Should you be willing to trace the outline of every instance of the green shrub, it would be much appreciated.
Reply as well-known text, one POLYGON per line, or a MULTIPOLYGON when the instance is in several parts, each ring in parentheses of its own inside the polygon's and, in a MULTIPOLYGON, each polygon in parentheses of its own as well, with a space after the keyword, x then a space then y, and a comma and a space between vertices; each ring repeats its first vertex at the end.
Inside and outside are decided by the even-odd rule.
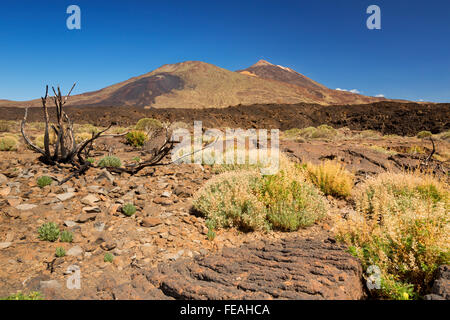
POLYGON ((283 166, 277 174, 270 176, 262 176, 257 170, 233 171, 227 172, 214 177, 205 184, 195 195, 193 203, 195 209, 208 219, 209 223, 208 229, 214 228, 235 227, 245 231, 264 230, 273 229, 287 231, 294 231, 301 227, 307 227, 324 216, 327 210, 327 201, 316 188, 307 181, 302 171, 291 164, 283 166))
POLYGON ((134 130, 127 133, 126 136, 127 143, 135 147, 142 147, 144 144, 148 139, 148 138, 147 134, 143 131, 134 130))
POLYGON ((338 221, 335 228, 339 240, 346 242, 350 247, 350 252, 361 260, 364 268, 375 265, 381 270, 381 289, 372 293, 385 298, 396 299, 417 298, 428 292, 432 283, 435 270, 441 265, 450 263, 450 243, 447 238, 450 233, 450 218, 447 212, 450 206, 448 185, 430 175, 416 172, 414 173, 383 173, 366 181, 355 190, 354 197, 356 204, 356 213, 345 220, 338 221))
POLYGON ((133 204, 129 203, 130 204, 127 204, 122 207, 122 211, 125 215, 130 216, 131 216, 136 213, 136 208, 133 204))
POLYGON ((206 220, 205 224, 208 229, 207 234, 207 239, 211 241, 213 241, 214 240, 216 236, 216 232, 214 231, 216 227, 216 225, 214 221, 210 220, 206 220))
POLYGON ((122 164, 120 159, 118 157, 112 156, 107 156, 103 158, 98 162, 98 166, 103 167, 121 167, 122 164))
POLYGON ((62 247, 57 247, 55 253, 56 257, 64 257, 66 254, 66 252, 64 248, 62 247))
POLYGON ((38 229, 39 237, 40 240, 53 242, 57 240, 59 236, 60 232, 59 228, 58 228, 57 224, 53 223, 54 222, 51 222, 44 224, 38 229))
POLYGON ((73 240, 73 234, 70 232, 66 230, 65 230, 61 232, 60 237, 60 241, 63 242, 67 242, 71 243, 73 240))
POLYGON ((86 159, 86 161, 92 164, 96 163, 95 162, 95 159, 91 157, 90 157, 86 159))
POLYGON ((13 137, 9 136, 5 136, 5 137, 0 138, 0 151, 13 151, 17 150, 17 144, 18 144, 17 140, 13 137))
POLYGON ((53 183, 53 179, 51 177, 46 176, 42 176, 37 179, 37 184, 40 188, 44 188, 44 187, 52 184, 53 183))
POLYGON ((4 298, 0 298, 0 300, 41 300, 43 299, 40 292, 31 292, 28 294, 24 294, 21 292, 19 292, 17 293, 4 298))
POLYGON ((421 131, 417 134, 417 138, 423 139, 424 138, 433 136, 431 135, 433 134, 429 131, 421 131))
POLYGON ((110 253, 106 253, 104 256, 104 262, 112 263, 114 259, 114 255, 110 253))
POLYGON ((162 123, 159 120, 151 118, 143 118, 138 121, 135 127, 136 131, 137 130, 148 132, 151 131, 156 130, 163 127, 162 123))
POLYGON ((279 174, 268 176, 264 176, 259 191, 259 197, 267 209, 267 217, 273 229, 284 231, 295 231, 301 228, 310 226, 325 216, 328 209, 327 201, 320 192, 310 183, 306 179, 301 169, 293 167, 280 170, 279 174))

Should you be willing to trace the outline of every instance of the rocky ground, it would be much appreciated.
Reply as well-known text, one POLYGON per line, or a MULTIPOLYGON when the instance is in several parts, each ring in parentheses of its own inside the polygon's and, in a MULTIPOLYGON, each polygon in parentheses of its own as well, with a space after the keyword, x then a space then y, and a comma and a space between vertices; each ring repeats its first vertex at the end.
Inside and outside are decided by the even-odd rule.
MULTIPOLYGON (((292 233, 243 233, 236 230, 219 230, 213 242, 207 239, 205 221, 192 212, 192 195, 214 174, 209 166, 182 164, 145 169, 135 176, 113 174, 101 169, 91 169, 83 176, 59 186, 55 184, 42 188, 38 187, 36 181, 39 176, 45 175, 61 179, 68 174, 67 170, 43 165, 31 151, 21 147, 18 151, 0 152, 0 297, 20 291, 40 291, 48 299, 246 299, 360 299, 365 297, 360 266, 332 236, 328 219, 308 229, 292 233), (45 222, 56 222, 62 230, 69 230, 75 235, 72 243, 39 241, 37 230, 45 222), (66 289, 66 281, 71 275, 67 268, 77 265, 81 272, 81 290, 66 289), (125 216, 120 209, 125 203, 134 203, 138 210, 132 217, 125 216), (68 254, 62 258, 55 257, 55 248, 63 246, 68 254), (112 263, 104 262, 104 255, 109 252, 115 256, 112 263)), ((303 161, 319 161, 325 159, 339 159, 362 180, 369 175, 389 169, 394 170, 420 163, 430 149, 429 142, 415 138, 378 138, 374 139, 351 139, 339 141, 313 141, 283 140, 281 146, 286 153, 303 161), (405 151, 412 145, 421 146, 423 153, 412 154, 405 151), (382 152, 373 145, 395 152, 390 154, 382 152)), ((115 152, 125 163, 139 155, 138 151, 124 145, 119 137, 114 139, 115 152)), ((434 160, 436 170, 442 170, 446 176, 450 165, 445 158, 449 145, 443 141, 437 144, 438 154, 444 161, 434 160)), ((351 209, 351 204, 331 199, 334 208, 329 214, 342 214, 351 209)), ((435 299, 448 293, 448 273, 447 278, 437 284, 435 299)), ((108 152, 96 149, 95 158, 99 159, 108 152)))

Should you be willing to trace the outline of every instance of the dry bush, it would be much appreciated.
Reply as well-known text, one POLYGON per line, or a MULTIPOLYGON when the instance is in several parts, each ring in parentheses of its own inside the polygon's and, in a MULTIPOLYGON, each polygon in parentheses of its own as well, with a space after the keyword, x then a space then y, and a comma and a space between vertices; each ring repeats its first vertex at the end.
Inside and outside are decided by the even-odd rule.
POLYGON ((177 121, 172 123, 171 123, 169 127, 172 131, 174 131, 178 129, 186 129, 188 130, 192 128, 193 126, 181 121, 177 121))
POLYGON ((144 119, 140 119, 136 124, 135 129, 140 131, 144 131, 147 132, 157 130, 163 128, 163 125, 159 120, 151 118, 142 118, 144 119))
POLYGON ((301 138, 308 139, 334 139, 337 134, 336 130, 330 126, 326 125, 321 125, 316 128, 314 127, 308 127, 301 129, 295 128, 284 131, 286 138, 291 139, 297 139, 301 138))
POLYGON ((341 163, 334 161, 325 161, 317 165, 309 163, 306 166, 306 171, 308 172, 308 176, 311 182, 321 189, 324 194, 333 196, 334 197, 340 197, 345 198, 350 196, 354 181, 354 175, 346 170, 341 163))
POLYGON ((95 134, 99 132, 100 131, 98 128, 91 124, 84 124, 77 127, 79 128, 76 128, 76 131, 79 133, 84 133, 95 134))
POLYGON ((363 130, 365 131, 361 131, 358 135, 359 138, 368 139, 378 139, 382 138, 381 132, 380 134, 379 132, 372 130, 363 130))
POLYGON ((447 131, 440 133, 438 136, 439 139, 442 140, 446 141, 450 141, 450 131, 447 131))
POLYGON ((0 120, 0 132, 9 132, 11 129, 10 123, 8 121, 4 120, 0 120))
POLYGON ((217 227, 236 227, 247 231, 256 230, 266 230, 270 228, 285 231, 294 231, 300 228, 309 226, 324 216, 328 209, 327 201, 315 187, 307 181, 302 170, 295 167, 292 163, 280 162, 280 172, 274 175, 262 176, 257 170, 235 171, 226 172, 211 179, 204 187, 199 190, 194 199, 194 208, 203 214, 208 220, 210 225, 217 227))
POLYGON ((433 134, 429 131, 421 131, 416 135, 418 139, 419 138, 421 139, 425 138, 433 136, 431 135, 433 134))
POLYGON ((317 127, 315 131, 312 133, 311 138, 314 139, 334 139, 336 136, 337 132, 333 127, 324 124, 317 127))
POLYGON ((374 151, 389 155, 393 155, 397 154, 397 152, 392 150, 388 150, 380 146, 374 145, 372 146, 370 146, 369 149, 374 150, 374 151))
POLYGON ((92 138, 92 133, 85 132, 81 132, 76 134, 75 135, 75 139, 76 143, 80 143, 81 142, 92 138))
POLYGON ((0 151, 13 151, 17 150, 17 148, 18 140, 11 136, 5 136, 0 138, 0 151))
POLYGON ((223 163, 219 164, 214 161, 217 160, 213 158, 214 154, 208 156, 203 159, 203 163, 212 165, 212 169, 214 173, 220 173, 237 170, 266 169, 272 166, 277 164, 280 166, 286 165, 285 164, 290 161, 284 155, 279 152, 272 155, 269 151, 265 157, 260 157, 260 150, 254 148, 247 150, 245 159, 243 164, 239 164, 237 161, 237 157, 236 148, 225 150, 223 162, 229 157, 233 157, 235 161, 231 164, 223 163))
POLYGON ((43 131, 45 128, 45 123, 43 122, 31 122, 30 125, 32 128, 38 131, 43 131))
POLYGON ((450 263, 450 258, 449 191, 447 184, 430 175, 416 172, 414 173, 384 173, 368 180, 354 191, 354 197, 356 204, 356 214, 347 220, 342 220, 335 226, 339 239, 347 243, 350 247, 350 251, 361 260, 365 268, 375 264, 381 271, 381 289, 374 294, 393 299, 417 298, 428 291, 435 270, 441 265, 450 263))
POLYGON ((426 150, 421 146, 414 145, 407 148, 406 153, 413 154, 425 154, 426 152, 426 150))
MULTIPOLYGON (((44 148, 44 134, 41 134, 36 137, 34 141, 37 147, 38 146, 40 148, 44 148)), ((49 140, 50 144, 54 144, 55 143, 57 138, 55 133, 53 131, 49 133, 49 140)))

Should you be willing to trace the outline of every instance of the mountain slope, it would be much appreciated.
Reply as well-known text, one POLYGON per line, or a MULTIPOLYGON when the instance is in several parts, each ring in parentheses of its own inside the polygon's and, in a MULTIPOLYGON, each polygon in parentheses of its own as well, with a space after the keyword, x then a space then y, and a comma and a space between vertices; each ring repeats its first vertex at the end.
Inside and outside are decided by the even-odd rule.
MULTIPOLYGON (((128 106, 164 108, 220 108, 236 105, 265 104, 291 104, 300 102, 326 104, 339 104, 346 103, 351 104, 375 102, 382 99, 331 90, 290 69, 272 65, 266 62, 261 62, 241 72, 233 72, 207 63, 196 61, 188 61, 180 63, 165 65, 151 72, 102 89, 97 91, 76 95, 70 98, 67 105, 84 106, 128 106)), ((3 105, 0 100, 0 106, 40 106, 40 99, 26 102, 18 102, 6 101, 3 105)))

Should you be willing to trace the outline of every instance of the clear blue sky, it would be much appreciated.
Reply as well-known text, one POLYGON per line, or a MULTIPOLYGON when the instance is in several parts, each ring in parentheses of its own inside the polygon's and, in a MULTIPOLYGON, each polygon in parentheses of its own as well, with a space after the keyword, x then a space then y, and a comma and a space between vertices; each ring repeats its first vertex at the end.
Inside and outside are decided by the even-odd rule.
POLYGON ((62 0, 17 0, 0 2, 0 99, 25 100, 42 96, 45 84, 60 85, 67 90, 74 81, 79 83, 74 93, 96 90, 150 71, 164 64, 192 60, 201 60, 231 70, 247 67, 261 59, 292 68, 331 88, 356 89, 366 95, 384 94, 388 98, 450 102, 450 1, 378 0, 365 1, 307 0, 286 1, 282 0, 209 0, 205 1, 191 0, 130 0, 126 1, 62 0), (373 3, 381 7, 382 30, 367 30, 366 25, 366 8, 373 3), (71 3, 81 7, 81 30, 67 30, 66 25, 66 9, 71 3))

